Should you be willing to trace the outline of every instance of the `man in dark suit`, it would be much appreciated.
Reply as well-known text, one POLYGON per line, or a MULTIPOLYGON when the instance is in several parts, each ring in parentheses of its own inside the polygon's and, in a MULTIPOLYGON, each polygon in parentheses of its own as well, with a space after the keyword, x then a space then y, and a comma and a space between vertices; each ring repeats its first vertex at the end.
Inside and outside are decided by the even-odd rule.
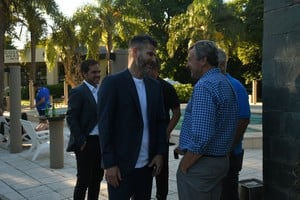
POLYGON ((166 129, 162 93, 159 82, 153 79, 146 77, 147 69, 152 66, 156 58, 156 50, 157 42, 147 35, 139 35, 132 38, 129 44, 128 69, 117 74, 106 77, 103 81, 100 88, 98 109, 99 117, 99 132, 105 176, 108 184, 109 200, 129 200, 130 198, 140 200, 146 200, 151 198, 152 180, 161 170, 163 161, 163 156, 166 156, 166 129))
POLYGON ((68 104, 67 116, 66 120, 71 132, 69 141, 67 151, 74 151, 75 153, 77 165, 77 180, 73 195, 74 200, 85 200, 86 191, 88 190, 88 200, 94 200, 98 199, 100 187, 100 183, 103 177, 104 171, 101 167, 101 156, 99 140, 99 133, 97 117, 97 106, 98 96, 97 96, 100 78, 100 67, 97 61, 90 59, 82 62, 81 67, 81 72, 84 78, 83 83, 77 87, 72 89, 70 92, 68 104))

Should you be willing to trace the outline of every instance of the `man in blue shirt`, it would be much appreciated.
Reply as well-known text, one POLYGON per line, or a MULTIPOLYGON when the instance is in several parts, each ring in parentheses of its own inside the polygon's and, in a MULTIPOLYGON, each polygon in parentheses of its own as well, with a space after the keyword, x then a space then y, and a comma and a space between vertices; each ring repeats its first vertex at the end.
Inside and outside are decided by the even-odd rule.
POLYGON ((200 40, 189 48, 188 59, 187 64, 191 71, 191 76, 198 80, 194 87, 192 95, 187 105, 181 130, 177 152, 183 155, 177 171, 177 184, 179 199, 199 200, 220 200, 222 185, 222 180, 225 176, 229 168, 229 159, 227 155, 231 148, 237 124, 238 116, 238 107, 235 93, 227 78, 223 75, 218 67, 218 51, 214 42, 207 40, 200 40))
POLYGON ((242 140, 247 127, 250 121, 250 107, 248 98, 248 94, 244 86, 236 79, 231 76, 226 72, 227 66, 227 58, 226 53, 222 50, 218 48, 219 67, 224 75, 227 77, 231 84, 234 88, 236 93, 239 107, 239 119, 232 150, 230 153, 230 167, 226 177, 223 180, 223 187, 222 191, 221 200, 239 200, 238 187, 239 173, 242 168, 243 157, 244 153, 242 146, 242 140))
POLYGON ((38 83, 35 83, 34 86, 34 88, 36 92, 35 102, 35 106, 39 114, 39 116, 43 116, 45 115, 45 111, 47 107, 50 108, 50 94, 49 89, 45 87, 41 87, 38 83))

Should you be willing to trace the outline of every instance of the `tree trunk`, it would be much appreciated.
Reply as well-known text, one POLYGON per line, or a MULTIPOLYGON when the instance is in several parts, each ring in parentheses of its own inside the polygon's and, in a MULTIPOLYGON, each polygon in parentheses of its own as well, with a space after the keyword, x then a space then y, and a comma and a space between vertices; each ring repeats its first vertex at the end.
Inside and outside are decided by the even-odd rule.
POLYGON ((1 96, 0 103, 0 108, 3 112, 4 108, 3 100, 4 94, 4 66, 5 68, 4 61, 4 52, 5 34, 5 27, 4 10, 4 6, 2 1, 0 1, 0 22, 1 20, 0 27, 0 98, 1 96))
POLYGON ((112 72, 112 69, 110 57, 110 53, 112 49, 112 33, 108 32, 107 48, 106 57, 108 65, 108 69, 107 72, 108 70, 108 74, 109 76, 112 72))
POLYGON ((36 39, 33 33, 31 33, 31 65, 30 74, 30 78, 35 84, 36 80, 36 39))

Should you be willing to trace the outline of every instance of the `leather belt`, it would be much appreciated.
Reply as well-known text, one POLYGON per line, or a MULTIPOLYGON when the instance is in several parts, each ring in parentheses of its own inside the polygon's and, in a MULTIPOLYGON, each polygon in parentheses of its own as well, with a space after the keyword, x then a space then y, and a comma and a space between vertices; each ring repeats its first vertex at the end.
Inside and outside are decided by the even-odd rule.
POLYGON ((226 157, 228 155, 203 155, 203 157, 226 157))

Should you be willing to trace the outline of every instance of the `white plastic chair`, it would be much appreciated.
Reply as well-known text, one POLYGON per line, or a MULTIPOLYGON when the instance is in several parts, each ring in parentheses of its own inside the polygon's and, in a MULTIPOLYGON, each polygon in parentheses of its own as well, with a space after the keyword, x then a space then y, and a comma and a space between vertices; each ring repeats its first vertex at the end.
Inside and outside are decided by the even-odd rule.
MULTIPOLYGON (((0 123, 3 123, 4 128, 4 132, 1 134, 0 135, 0 142, 1 142, 5 141, 7 148, 10 144, 10 127, 9 122, 7 122, 6 118, 4 116, 0 116, 0 123)), ((27 136, 30 136, 26 133, 22 134, 22 141, 27 144, 28 143, 30 142, 30 137, 27 136)))
POLYGON ((36 160, 37 156, 44 150, 47 149, 49 152, 49 130, 41 131, 35 131, 33 126, 31 122, 26 120, 20 119, 20 121, 24 129, 29 136, 30 138, 31 144, 32 144, 29 150, 30 152, 34 152, 34 154, 32 160, 32 161, 36 160))
POLYGON ((0 122, 3 126, 3 133, 0 134, 0 142, 1 144, 4 140, 5 141, 7 146, 9 145, 9 126, 7 121, 4 116, 0 116, 0 122))
POLYGON ((2 145, 6 148, 8 148, 10 144, 10 138, 9 136, 10 128, 8 124, 3 124, 4 128, 4 131, 3 136, 1 133, 0 139, 3 144, 5 145, 2 145))

